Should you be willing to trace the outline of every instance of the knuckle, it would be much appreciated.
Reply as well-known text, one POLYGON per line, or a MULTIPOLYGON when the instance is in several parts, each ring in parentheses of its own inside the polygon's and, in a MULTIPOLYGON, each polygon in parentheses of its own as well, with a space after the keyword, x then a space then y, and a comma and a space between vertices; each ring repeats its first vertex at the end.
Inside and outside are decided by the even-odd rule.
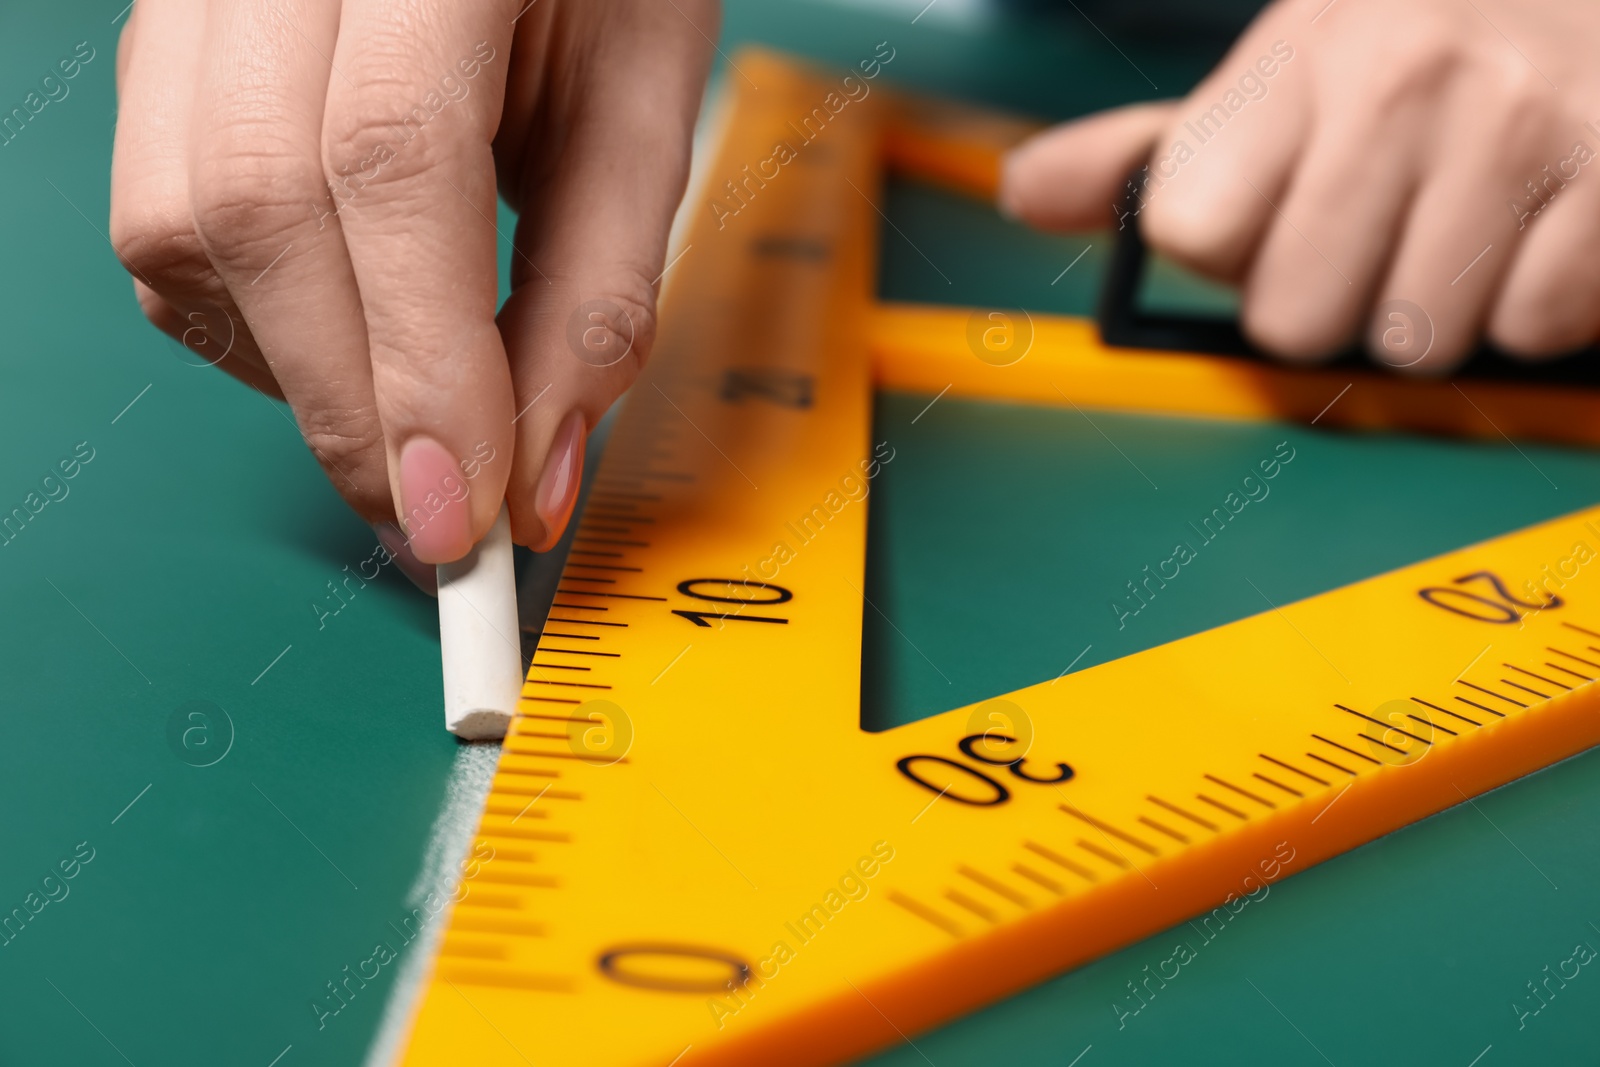
POLYGON ((363 416, 356 412, 341 422, 337 413, 317 419, 302 431, 305 442, 342 495, 365 516, 384 516, 392 512, 393 506, 388 484, 382 436, 370 412, 363 416))
POLYGON ((365 88, 358 98, 334 109, 323 129, 323 171, 336 196, 348 197, 370 186, 397 185, 433 172, 467 147, 462 141, 461 126, 428 105, 431 93, 408 95, 406 89, 395 84, 365 88))
POLYGON ((316 221, 314 205, 326 197, 321 171, 315 161, 285 151, 220 147, 207 152, 198 162, 191 200, 195 227, 206 247, 217 255, 231 258, 316 221))
POLYGON ((129 208, 118 205, 110 219, 109 237, 120 262, 128 272, 158 290, 202 287, 211 274, 211 265, 190 219, 159 209, 129 208))
POLYGON ((624 375, 629 383, 646 364, 654 347, 657 326, 656 297, 653 286, 642 271, 627 267, 598 290, 601 295, 584 300, 575 307, 568 320, 566 338, 569 350, 582 362, 611 373, 624 375))

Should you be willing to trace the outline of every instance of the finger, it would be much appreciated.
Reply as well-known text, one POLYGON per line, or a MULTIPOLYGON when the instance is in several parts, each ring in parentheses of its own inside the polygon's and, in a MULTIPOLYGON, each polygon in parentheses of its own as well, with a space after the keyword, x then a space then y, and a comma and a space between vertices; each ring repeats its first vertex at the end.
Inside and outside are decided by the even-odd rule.
POLYGON ((1508 200, 1507 211, 1523 224, 1521 243, 1488 321, 1488 334, 1500 347, 1530 358, 1550 357, 1583 347, 1600 337, 1600 258, 1593 253, 1600 241, 1600 184, 1579 171, 1595 158, 1591 146, 1576 143, 1549 165, 1550 177, 1541 174, 1535 184, 1537 195, 1520 190, 1508 200))
POLYGON ((115 252, 135 281, 136 294, 149 319, 193 353, 193 365, 213 364, 252 385, 264 388, 271 376, 238 310, 209 261, 195 231, 189 202, 187 160, 189 129, 204 32, 204 19, 196 16, 193 5, 176 0, 140 0, 136 24, 122 49, 119 112, 113 155, 109 235, 115 252))
POLYGON ((1104 228, 1121 214, 1129 174, 1146 160, 1160 131, 1168 125, 1174 106, 1168 102, 1124 107, 1060 125, 1035 136, 1011 152, 1003 161, 999 200, 1001 211, 1041 228, 1068 231, 1104 228))
POLYGON ((1261 347, 1290 358, 1311 359, 1332 355, 1360 336, 1370 302, 1391 257, 1400 224, 1415 189, 1419 164, 1416 156, 1427 142, 1427 121, 1434 102, 1431 96, 1414 97, 1401 104, 1398 93, 1377 92, 1381 71, 1364 83, 1375 90, 1366 107, 1335 109, 1319 117, 1313 141, 1298 164, 1290 187, 1279 201, 1270 204, 1265 193, 1246 188, 1246 193, 1270 211, 1267 231, 1255 253, 1243 294, 1241 323, 1247 335, 1261 347))
POLYGON ((321 127, 333 49, 339 26, 338 0, 286 0, 265 5, 249 0, 213 0, 207 22, 193 130, 190 183, 194 219, 208 257, 245 317, 298 421, 302 435, 340 494, 370 523, 393 518, 394 508, 374 394, 360 294, 321 164, 321 127))
POLYGON ((284 399, 278 384, 264 364, 245 358, 212 358, 219 354, 227 354, 226 348, 215 349, 214 343, 205 333, 205 314, 192 312, 186 316, 142 281, 135 277, 133 283, 136 299, 147 320, 169 337, 188 348, 199 359, 190 361, 191 366, 213 365, 263 394, 279 400, 284 399))
POLYGON ((1273 202, 1280 200, 1303 146, 1310 123, 1310 60, 1299 56, 1289 41, 1277 37, 1282 22, 1269 14, 1236 43, 1227 56, 1174 111, 1154 153, 1144 198, 1143 231, 1152 246, 1197 271, 1227 280, 1239 278, 1275 217, 1273 202))
POLYGON ((328 180, 353 191, 340 215, 364 310, 377 409, 385 443, 391 494, 416 556, 427 563, 449 562, 465 554, 495 519, 504 497, 511 448, 512 386, 504 348, 494 320, 497 295, 495 227, 495 174, 490 145, 500 114, 514 7, 508 2, 461 4, 424 0, 398 8, 382 0, 348 0, 342 11, 324 122, 322 161, 328 180))
POLYGON ((1437 158, 1450 159, 1450 165, 1434 167, 1419 186, 1390 270, 1379 291, 1377 308, 1367 327, 1367 345, 1378 359, 1414 373, 1440 373, 1458 364, 1474 346, 1523 235, 1516 217, 1505 208, 1507 190, 1517 190, 1547 157, 1553 139, 1549 121, 1548 94, 1553 92, 1537 73, 1523 65, 1508 61, 1461 82, 1449 111, 1440 112, 1441 134, 1435 142, 1437 158), (1392 306, 1418 319, 1429 335, 1423 351, 1399 363, 1384 341, 1393 328, 1392 306))
POLYGON ((515 459, 508 496, 514 538, 539 549, 552 546, 568 522, 581 474, 584 436, 634 378, 649 354, 655 333, 656 285, 663 272, 668 231, 687 179, 692 133, 716 29, 715 7, 708 3, 665 5, 639 0, 591 41, 594 50, 571 91, 574 109, 560 144, 530 142, 521 170, 532 179, 515 194, 524 207, 513 265, 516 288, 500 317, 516 380, 519 412, 515 459))

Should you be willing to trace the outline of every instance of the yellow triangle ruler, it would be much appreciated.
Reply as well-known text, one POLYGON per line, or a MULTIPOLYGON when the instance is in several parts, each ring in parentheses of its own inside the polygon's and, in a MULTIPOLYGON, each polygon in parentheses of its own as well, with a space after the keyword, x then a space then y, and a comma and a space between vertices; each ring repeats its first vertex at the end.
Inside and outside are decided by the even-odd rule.
MULTIPOLYGON (((1229 908, 1276 880, 1600 741, 1591 682, 1600 676, 1600 606, 1567 597, 1565 584, 1600 546, 1600 511, 1564 518, 979 704, 877 734, 859 727, 868 484, 888 454, 869 437, 873 354, 879 380, 1054 403, 1050 395, 1106 406, 1267 418, 1300 414, 1295 391, 1262 394, 1263 370, 1230 377, 1199 357, 1111 355, 1071 322, 1040 321, 1022 361, 978 360, 966 339, 970 312, 873 308, 871 293, 884 150, 969 189, 993 180, 980 132, 910 120, 880 97, 848 104, 811 137, 804 123, 838 83, 768 54, 738 59, 759 90, 742 89, 714 174, 734 182, 697 219, 664 313, 659 350, 628 400, 582 518, 408 1046, 403 1064, 831 1064, 875 1050, 1185 919, 1229 908)), ((1427 386, 1374 387, 1376 399, 1348 406, 1357 423, 1417 425, 1427 386)), ((1509 420, 1538 390, 1480 386, 1473 398, 1509 420)))

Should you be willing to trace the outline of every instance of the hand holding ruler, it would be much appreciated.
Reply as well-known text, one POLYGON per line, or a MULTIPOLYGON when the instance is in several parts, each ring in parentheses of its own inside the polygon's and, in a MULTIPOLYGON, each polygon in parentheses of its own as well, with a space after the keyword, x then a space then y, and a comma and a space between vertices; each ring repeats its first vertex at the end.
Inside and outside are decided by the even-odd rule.
MULTIPOLYGON (((403 1064, 831 1064, 876 1050, 1186 919, 1227 913, 1269 883, 1600 742, 1600 607, 1563 594, 1565 568, 1600 537, 1600 509, 1563 518, 1120 659, 878 734, 859 727, 867 502, 835 503, 842 480, 870 475, 872 386, 1230 417, 1311 418, 1349 378, 1187 354, 1109 350, 1082 320, 1028 320, 1026 347, 973 312, 873 306, 874 252, 883 159, 978 192, 993 183, 999 143, 1018 130, 899 100, 859 101, 804 144, 792 124, 826 105, 833 81, 769 54, 743 54, 739 66, 761 89, 740 88, 714 174, 742 204, 732 218, 701 211, 664 310, 657 355, 632 391, 603 459, 528 676, 403 1064), (785 530, 820 514, 816 534, 797 546, 785 530), (745 170, 791 146, 777 173, 745 170)), ((1450 383, 1407 381, 1371 372, 1324 421, 1489 434, 1508 432, 1596 444, 1600 406, 1592 395, 1533 383, 1476 384, 1467 403, 1450 383)))

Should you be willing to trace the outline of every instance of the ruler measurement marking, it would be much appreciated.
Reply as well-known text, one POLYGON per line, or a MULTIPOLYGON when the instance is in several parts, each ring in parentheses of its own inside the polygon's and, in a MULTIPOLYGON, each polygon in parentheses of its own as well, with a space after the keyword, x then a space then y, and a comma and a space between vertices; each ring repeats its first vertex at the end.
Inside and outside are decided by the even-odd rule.
POLYGON ((1064 869, 1076 874, 1092 883, 1098 881, 1098 877, 1090 870, 1047 847, 1032 841, 1023 841, 1023 847, 1064 869))
POLYGON ((1442 713, 1464 721, 1476 727, 1481 728, 1482 724, 1477 721, 1466 716, 1431 703, 1420 698, 1412 697, 1411 699, 1415 702, 1431 708, 1442 713))
MULTIPOLYGON (((507 736, 507 752, 549 759, 561 759, 597 763, 601 766, 607 766, 613 763, 629 763, 627 757, 615 759, 602 755, 580 754, 568 752, 555 752, 539 749, 511 747, 509 743, 513 737, 524 738, 541 735, 514 733, 507 736)), ((558 735, 542 735, 548 738, 566 740, 566 733, 558 735)))
MULTIPOLYGON (((536 647, 537 652, 568 654, 612 658, 620 658, 620 654, 616 653, 575 649, 569 649, 541 646, 536 647)), ((590 637, 589 640, 598 640, 598 638, 590 637)), ((545 635, 549 636, 563 636, 561 635, 545 635)))
POLYGON ((1336 742, 1330 740, 1318 734, 1314 733, 1310 735, 1315 739, 1375 765, 1380 765, 1381 761, 1356 751, 1336 742))
POLYGON ((574 543, 604 544, 630 547, 649 548, 650 544, 643 542, 623 539, 599 537, 574 537, 574 543))
POLYGON ((1061 884, 1019 862, 1014 864, 1011 869, 1016 874, 1038 885, 1057 896, 1066 896, 1066 889, 1061 884))
MULTIPOLYGON (((1412 754, 1406 750, 1398 747, 1364 733, 1358 733, 1358 735, 1370 743, 1375 744, 1395 752, 1403 756, 1408 756, 1412 754)), ((1396 726, 1394 729, 1400 729, 1396 726)))
POLYGON ((989 907, 954 889, 947 889, 944 894, 945 898, 992 924, 998 925, 1000 921, 999 915, 989 907))
POLYGON ((1189 844, 1191 839, 1180 832, 1172 829, 1147 816, 1139 815, 1136 820, 1185 845, 1189 844))
POLYGON ((642 568, 616 565, 594 564, 577 561, 569 561, 566 567, 582 567, 588 569, 625 572, 642 573, 642 568))
MULTIPOLYGON (((595 592, 584 590, 563 590, 557 589, 558 593, 596 597, 616 598, 658 602, 666 602, 667 598, 662 597, 633 594, 602 592, 595 592)), ((589 610, 608 610, 603 608, 595 608, 589 610)))
MULTIPOLYGON (((570 575, 564 573, 561 577, 561 582, 579 581, 600 584, 616 584, 616 579, 570 575)), ((577 592, 575 591, 558 589, 557 592, 577 592)))
MULTIPOLYGON (((559 633, 543 632, 541 636, 553 638, 597 641, 601 639, 597 636, 559 633)), ((536 646, 539 650, 543 650, 542 646, 536 646)))
POLYGON ((623 553, 598 550, 575 549, 575 548, 570 550, 570 554, 575 555, 582 555, 603 558, 620 559, 625 558, 623 553))
POLYGON ((1503 663, 1504 666, 1512 670, 1540 681, 1557 687, 1569 692, 1573 691, 1572 687, 1556 680, 1547 678, 1509 663, 1503 663))
POLYGON ((1546 650, 1561 655, 1590 667, 1600 669, 1600 664, 1553 647, 1548 645, 1546 650))
POLYGON ((1275 765, 1292 772, 1326 787, 1331 786, 1331 783, 1317 776, 1311 774, 1286 762, 1258 752, 1258 757, 1275 765))
POLYGON ((1505 718, 1504 714, 1472 700, 1457 696, 1455 700, 1493 715, 1498 718, 1505 718))
MULTIPOLYGON (((1354 710, 1336 702, 1335 707, 1348 713, 1375 724, 1395 731, 1415 740, 1431 746, 1433 742, 1411 733, 1398 726, 1354 710)), ((1386 747, 1395 747, 1386 745, 1386 747)), ((1366 737, 1363 733, 1361 736, 1366 737)))
POLYGON ((888 895, 888 899, 911 914, 920 918, 953 937, 959 938, 963 936, 962 928, 938 912, 896 890, 891 890, 888 895))
POLYGON ((1359 777, 1358 773, 1331 760, 1322 757, 1313 753, 1307 752, 1306 755, 1312 759, 1325 764, 1343 772, 1353 777, 1359 777))
POLYGON ((1159 851, 1147 843, 1083 812, 1063 802, 1059 807, 1062 811, 1079 819, 1091 827, 1134 846, 1153 856, 1160 856, 1159 851))
POLYGON ((612 689, 613 686, 595 683, 584 683, 540 680, 530 679, 524 684, 534 684, 567 687, 573 687, 593 689, 612 689))
POLYGON ((1299 791, 1258 772, 1253 772, 1252 776, 1258 779, 1298 798, 1303 798, 1305 794, 1299 791))
POLYGON ((1232 784, 1214 775, 1208 773, 1203 776, 1209 780, 1260 804, 1270 809, 1275 809, 1277 805, 1266 799, 1232 784))
POLYGON ((1148 795, 1147 800, 1204 828, 1213 832, 1219 832, 1218 826, 1199 816, 1192 814, 1176 805, 1161 799, 1153 795, 1148 795))
POLYGON ((1442 725, 1434 723, 1423 717, 1408 713, 1408 717, 1419 723, 1423 724, 1432 729, 1442 731, 1451 736, 1459 736, 1458 732, 1450 729, 1442 725))
POLYGON ((1477 691, 1504 701, 1520 708, 1525 708, 1530 707, 1526 703, 1510 698, 1491 690, 1473 683, 1458 679, 1457 683, 1468 687, 1477 691))
POLYGON ((541 663, 535 661, 529 665, 533 667, 538 667, 545 670, 554 669, 588 672, 592 671, 592 668, 580 666, 559 664, 541 663))
POLYGON ((583 610, 604 612, 609 611, 609 607, 574 604, 569 604, 554 602, 550 605, 552 609, 558 608, 570 610, 583 610))
POLYGON ((1543 693, 1507 679, 1502 678, 1500 681, 1505 684, 1523 691, 1545 700, 1550 699, 1549 695, 1543 693))
POLYGON ((1248 821, 1248 816, 1244 813, 1210 797, 1205 794, 1197 793, 1195 795, 1197 799, 1229 814, 1243 821, 1248 821))
POLYGON ((1541 665, 1553 668, 1564 673, 1570 674, 1582 680, 1587 684, 1595 680, 1580 673, 1561 666, 1557 664, 1547 661, 1541 665))
POLYGON ((1033 906, 1028 898, 1005 884, 969 866, 964 865, 958 868, 958 873, 995 894, 1026 910, 1031 910, 1033 906))
POLYGON ((1560 625, 1595 638, 1600 639, 1600 634, 1571 622, 1563 621, 1560 625))
POLYGON ((628 628, 629 624, 594 620, 559 618, 551 617, 549 622, 573 625, 580 625, 623 628, 628 628))
POLYGON ((1112 864, 1122 870, 1127 870, 1133 868, 1131 862, 1111 851, 1102 848, 1084 839, 1078 839, 1075 843, 1078 847, 1112 864))

